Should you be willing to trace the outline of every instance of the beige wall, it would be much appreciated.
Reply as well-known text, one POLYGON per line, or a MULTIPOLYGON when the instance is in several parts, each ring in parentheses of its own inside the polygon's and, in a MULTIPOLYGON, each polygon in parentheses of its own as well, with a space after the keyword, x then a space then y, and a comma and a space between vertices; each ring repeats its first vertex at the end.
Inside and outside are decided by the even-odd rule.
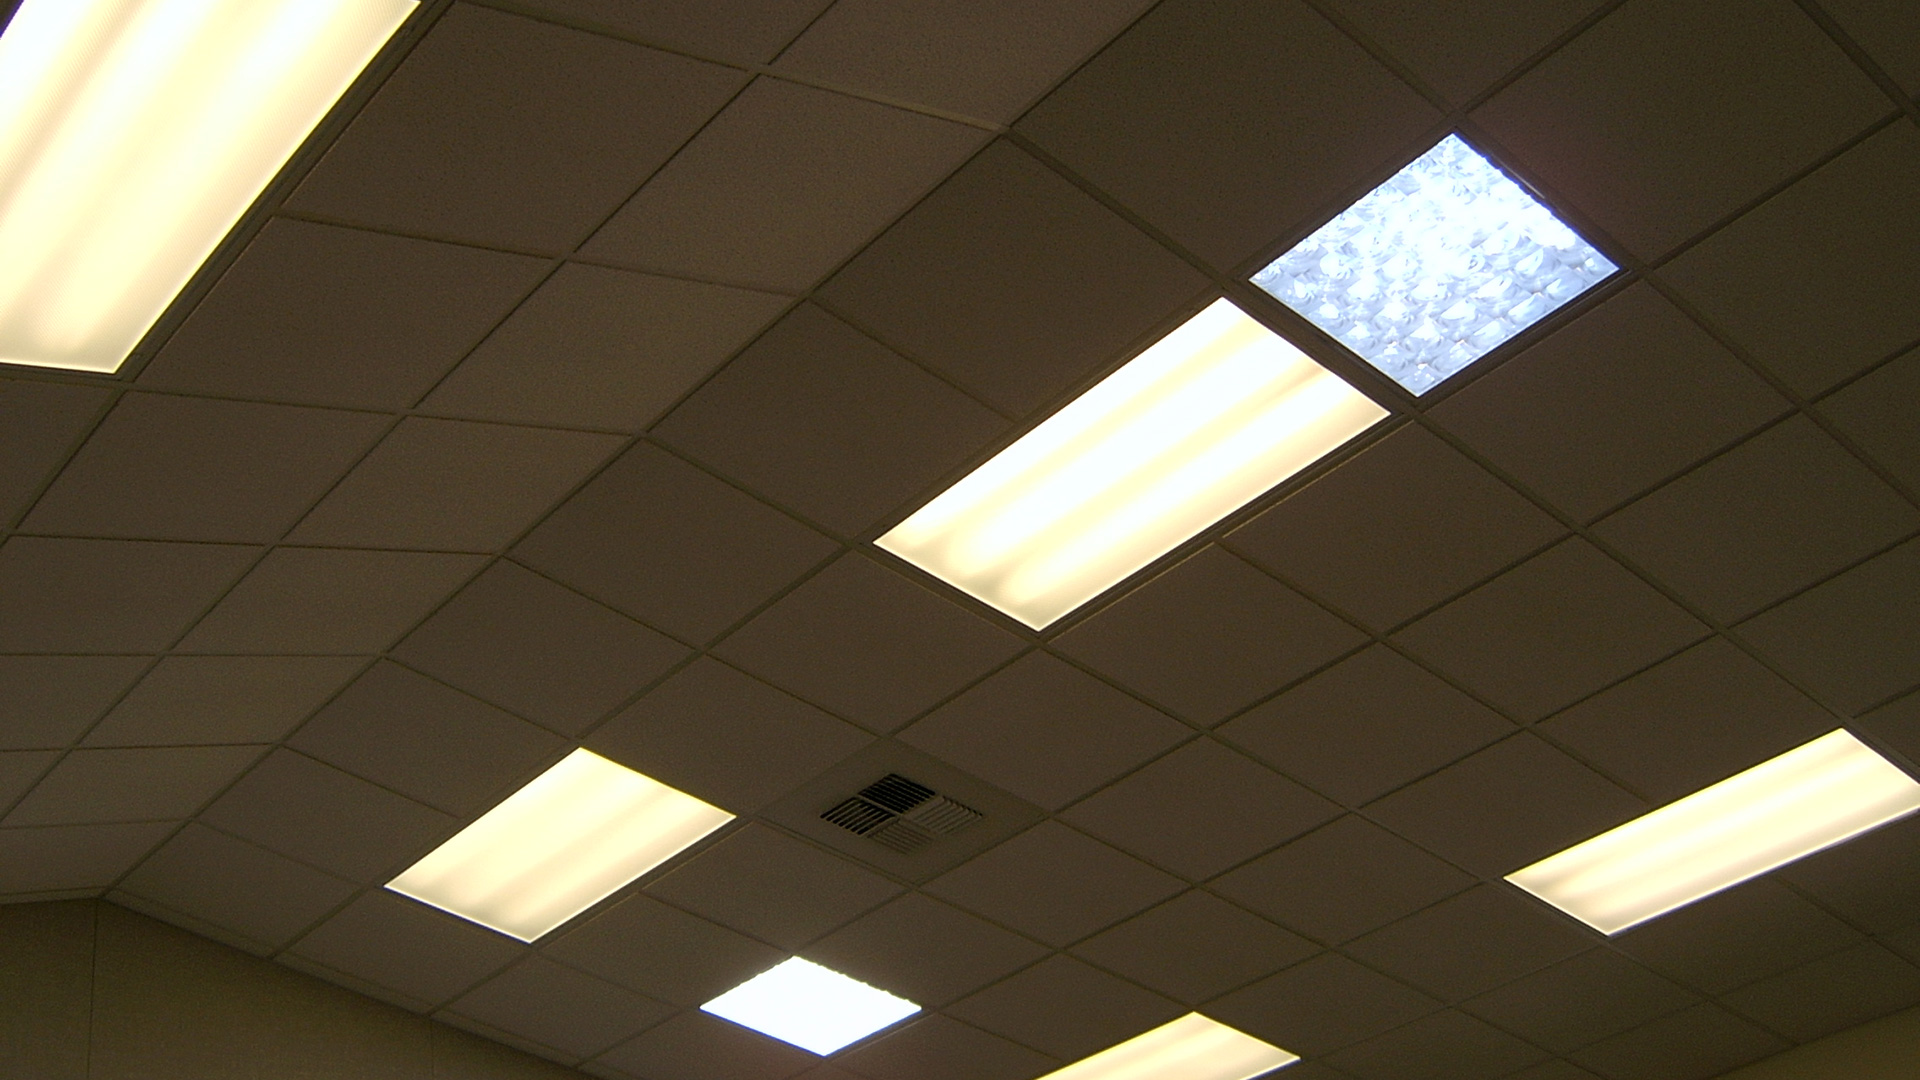
POLYGON ((26 1080, 581 1080, 583 1074, 547 1063, 119 908, 93 900, 0 906, 0 1078, 26 1080))

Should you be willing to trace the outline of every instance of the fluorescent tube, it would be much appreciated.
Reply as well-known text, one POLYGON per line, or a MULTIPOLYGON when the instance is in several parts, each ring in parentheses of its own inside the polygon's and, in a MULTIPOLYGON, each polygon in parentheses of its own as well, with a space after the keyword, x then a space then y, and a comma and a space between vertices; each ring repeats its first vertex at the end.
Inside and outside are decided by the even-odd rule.
POLYGON ((1597 929, 1610 935, 1732 886, 1920 809, 1920 784, 1842 728, 1507 876, 1507 880, 1597 929))
POLYGON ((1387 411, 1222 298, 1203 310, 907 518, 877 541, 878 545, 1036 629, 1055 621, 1378 422, 1387 411))

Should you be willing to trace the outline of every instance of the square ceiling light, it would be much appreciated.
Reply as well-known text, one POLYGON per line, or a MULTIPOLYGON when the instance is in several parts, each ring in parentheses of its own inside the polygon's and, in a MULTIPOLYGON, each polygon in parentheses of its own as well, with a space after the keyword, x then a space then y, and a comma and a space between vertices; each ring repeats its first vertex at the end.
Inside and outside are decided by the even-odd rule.
POLYGON ((1189 1014, 1044 1076, 1041 1080, 1249 1080, 1299 1060, 1298 1056, 1196 1013, 1189 1014))
POLYGON ((919 1005, 796 956, 741 984, 701 1006, 704 1011, 820 1055, 829 1054, 920 1011, 919 1005))
POLYGON ((0 332, 0 362, 105 373, 115 372, 216 246, 413 9, 416 0, 25 0, 0 36, 0 332))
POLYGON ((1456 134, 1449 136, 1256 274, 1251 280, 1417 396, 1427 391, 1618 270, 1615 264, 1456 134))
POLYGON ((1377 423, 1387 411, 1223 298, 1211 304, 880 537, 880 546, 1036 629, 1052 623, 1377 423))
POLYGON ((1506 879, 1604 933, 1616 933, 1904 816, 1920 808, 1920 783, 1842 728, 1516 872, 1506 879))
POLYGON ((537 939, 732 820, 734 815, 584 749, 577 749, 389 882, 387 888, 526 942, 537 939))

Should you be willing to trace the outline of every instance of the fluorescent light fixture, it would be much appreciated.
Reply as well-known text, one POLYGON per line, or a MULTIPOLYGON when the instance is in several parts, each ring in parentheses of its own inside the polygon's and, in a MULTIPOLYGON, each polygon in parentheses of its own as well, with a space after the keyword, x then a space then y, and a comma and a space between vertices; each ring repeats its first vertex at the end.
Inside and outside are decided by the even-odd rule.
POLYGON ((584 749, 577 749, 389 882, 387 888, 524 941, 537 939, 733 819, 733 815, 584 749))
POLYGON ((1041 1080, 1248 1080, 1299 1060, 1296 1055, 1194 1012, 1044 1076, 1041 1080))
POLYGON ((798 957, 793 957, 706 1003, 701 1010, 820 1055, 826 1055, 920 1011, 919 1005, 798 957))
POLYGON ((1223 298, 1210 305, 921 508, 879 539, 877 544, 1034 628, 1045 627, 1380 421, 1387 411, 1223 298))
POLYGON ((1850 838, 1920 809, 1920 784, 1842 728, 1516 872, 1507 880, 1608 935, 1618 932, 1850 838))
POLYGON ((0 38, 0 326, 0 362, 113 373, 229 230, 416 5, 415 0, 25 0, 0 38))
POLYGON ((1255 275, 1252 282, 1288 305, 1416 395, 1427 391, 1616 271, 1618 267, 1457 135, 1452 134, 1255 275))

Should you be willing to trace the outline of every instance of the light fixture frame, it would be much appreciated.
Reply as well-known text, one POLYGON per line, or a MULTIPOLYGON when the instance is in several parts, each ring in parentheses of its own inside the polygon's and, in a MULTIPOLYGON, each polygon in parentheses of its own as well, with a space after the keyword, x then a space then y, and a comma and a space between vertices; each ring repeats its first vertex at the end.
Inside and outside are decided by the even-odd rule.
MULTIPOLYGON (((100 382, 133 382, 200 305, 307 176, 456 0, 420 0, 369 60, 210 251, 113 372, 36 364, 19 364, 0 359, 0 374, 30 374, 40 380, 100 382)), ((7 7, 0 24, 2 34, 23 2, 7 7)))

